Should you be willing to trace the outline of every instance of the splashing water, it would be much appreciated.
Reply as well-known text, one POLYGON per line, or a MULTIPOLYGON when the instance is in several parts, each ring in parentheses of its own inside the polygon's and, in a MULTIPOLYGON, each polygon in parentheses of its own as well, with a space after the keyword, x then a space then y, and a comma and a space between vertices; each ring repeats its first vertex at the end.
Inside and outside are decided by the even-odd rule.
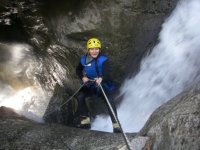
POLYGON ((30 69, 34 62, 34 57, 31 51, 32 47, 26 44, 12 43, 13 44, 4 43, 0 43, 0 49, 2 52, 1 58, 2 57, 0 64, 1 69, 0 80, 0 106, 4 106, 12 108, 18 113, 26 116, 26 117, 39 122, 42 122, 42 116, 44 112, 43 107, 47 106, 46 101, 41 101, 41 99, 46 99, 45 93, 44 93, 39 85, 36 86, 36 79, 33 84, 30 82, 29 77, 31 78, 34 76, 31 76, 32 71, 30 69))
POLYGON ((47 106, 47 105, 46 101, 43 100, 47 98, 46 97, 44 93, 40 88, 36 89, 36 87, 27 87, 27 88, 17 91, 14 90, 10 88, 9 91, 10 92, 11 92, 9 96, 5 95, 4 96, 2 92, 1 94, 0 101, 0 105, 12 108, 19 114, 26 116, 28 118, 38 122, 43 122, 43 121, 42 117, 46 108, 43 106, 47 106))
POLYGON ((43 122, 42 118, 48 105, 50 98, 52 95, 52 91, 57 83, 61 83, 61 79, 65 77, 65 71, 58 62, 56 62, 52 57, 49 61, 48 58, 44 61, 39 60, 35 58, 32 51, 32 47, 26 44, 12 43, 13 44, 4 43, 0 43, 0 51, 2 52, 0 64, 0 106, 4 106, 13 108, 16 112, 38 122, 43 122), (44 86, 41 85, 36 76, 39 76, 40 78, 44 77, 45 81, 44 86), (46 89, 51 89, 49 90, 43 90, 46 89), (51 61, 52 63, 48 62, 51 61))
MULTIPOLYGON (((136 132, 140 130, 147 120, 153 111, 158 107, 182 91, 196 82, 200 80, 200 27, 200 0, 183 0, 179 2, 177 7, 172 14, 166 21, 163 25, 163 28, 160 34, 159 39, 160 40, 159 44, 155 47, 150 55, 142 60, 140 70, 136 76, 130 79, 127 79, 121 88, 121 93, 124 97, 123 101, 118 110, 118 116, 123 128, 127 132, 136 132)), ((111 121, 110 123, 107 118, 103 118, 99 116, 93 124, 91 129, 97 130, 112 131, 111 121)))

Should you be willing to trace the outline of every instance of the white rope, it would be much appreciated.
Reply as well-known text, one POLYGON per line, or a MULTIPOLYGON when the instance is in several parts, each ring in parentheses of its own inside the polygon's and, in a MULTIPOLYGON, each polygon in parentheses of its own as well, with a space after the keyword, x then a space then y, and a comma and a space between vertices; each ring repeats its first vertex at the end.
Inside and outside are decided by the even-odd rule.
POLYGON ((81 89, 85 84, 82 84, 76 92, 67 100, 60 106, 60 108, 71 100, 81 89))
POLYGON ((115 114, 113 109, 107 97, 101 84, 101 82, 99 85, 105 98, 110 110, 111 110, 112 114, 113 115, 115 120, 119 125, 121 131, 124 139, 127 147, 129 149, 127 150, 132 150, 130 142, 128 138, 124 132, 118 119, 116 116, 116 114, 115 114))
POLYGON ((51 114, 56 111, 60 110, 61 106, 62 107, 70 101, 81 89, 85 84, 82 84, 76 92, 68 99, 61 105, 58 107, 56 107, 58 108, 54 110, 49 112, 50 113, 45 114, 45 116, 49 116, 47 115, 51 114))
MULTIPOLYGON (((101 83, 99 85, 105 98, 111 112, 114 117, 115 121, 118 123, 124 139, 127 147, 129 149, 127 150, 132 150, 130 142, 128 138, 124 132, 118 119, 116 116, 116 115, 108 99, 102 86, 101 83)), ((81 89, 85 84, 82 84, 76 92, 67 100, 59 107, 59 109, 71 100, 81 89)), ((93 81, 93 82, 96 80, 90 80, 88 81, 93 81)), ((51 113, 54 112, 53 110, 51 113)))

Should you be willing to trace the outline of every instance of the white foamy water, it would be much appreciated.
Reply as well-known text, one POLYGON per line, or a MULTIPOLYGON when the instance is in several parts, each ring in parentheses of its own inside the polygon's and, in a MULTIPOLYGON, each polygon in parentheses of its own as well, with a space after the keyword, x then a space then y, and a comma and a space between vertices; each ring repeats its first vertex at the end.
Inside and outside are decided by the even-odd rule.
POLYGON ((23 115, 32 120, 39 122, 43 122, 43 121, 42 117, 46 109, 48 103, 47 98, 47 97, 44 92, 40 87, 27 87, 23 89, 19 90, 15 90, 10 87, 10 88, 7 89, 0 93, 0 106, 4 106, 12 108, 19 114, 23 115))
MULTIPOLYGON (((58 85, 63 86, 62 82, 64 79, 68 80, 66 77, 66 71, 63 67, 53 56, 51 58, 49 55, 38 57, 36 58, 35 54, 32 47, 30 45, 22 43, 0 43, 0 50, 1 54, 0 59, 0 106, 4 106, 13 108, 16 112, 27 117, 28 118, 38 122, 43 122, 43 116, 49 103, 50 98, 52 97, 55 85, 60 84, 58 85)), ((51 50, 57 48, 53 45, 47 50, 51 50)))
POLYGON ((37 63, 34 56, 32 52, 32 47, 26 44, 12 43, 13 44, 4 43, 0 43, 1 51, 6 52, 1 54, 3 59, 5 57, 4 61, 0 62, 1 73, 0 76, 0 106, 4 106, 12 108, 18 113, 38 122, 43 122, 42 117, 48 104, 49 99, 46 93, 42 89, 40 85, 37 81, 34 76, 34 69, 38 68, 37 63))
MULTIPOLYGON (((154 47, 151 54, 142 60, 140 70, 137 75, 130 79, 126 80, 121 89, 121 95, 124 95, 123 101, 118 110, 118 116, 123 128, 127 132, 136 132, 140 130, 143 126, 153 111, 158 107, 182 91, 196 82, 200 80, 200 14, 200 0, 181 0, 176 8, 171 15, 165 22, 159 36, 159 41, 158 45, 154 47)), ((92 126, 92 129, 97 130, 112 131, 111 123, 108 118, 104 118, 99 115, 92 126)))

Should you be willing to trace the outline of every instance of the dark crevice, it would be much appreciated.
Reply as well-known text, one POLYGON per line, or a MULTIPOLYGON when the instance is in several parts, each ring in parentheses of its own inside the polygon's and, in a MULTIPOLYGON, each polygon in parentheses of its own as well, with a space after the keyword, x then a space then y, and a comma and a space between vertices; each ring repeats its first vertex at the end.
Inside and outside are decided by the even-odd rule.
POLYGON ((27 39, 29 39, 29 36, 24 29, 22 23, 19 19, 15 18, 16 19, 12 19, 13 24, 11 25, 0 25, 0 41, 7 42, 28 42, 27 39))

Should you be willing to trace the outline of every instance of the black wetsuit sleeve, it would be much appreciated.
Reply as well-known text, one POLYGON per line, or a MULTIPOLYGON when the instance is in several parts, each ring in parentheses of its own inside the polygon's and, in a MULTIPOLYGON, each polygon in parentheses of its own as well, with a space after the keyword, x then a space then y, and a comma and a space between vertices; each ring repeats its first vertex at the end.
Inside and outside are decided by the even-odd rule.
POLYGON ((79 61, 79 63, 76 68, 76 74, 82 81, 83 75, 83 67, 81 63, 79 61))
POLYGON ((102 72, 102 76, 103 80, 103 81, 107 82, 105 81, 111 81, 110 74, 110 67, 109 62, 107 59, 103 64, 102 72))

